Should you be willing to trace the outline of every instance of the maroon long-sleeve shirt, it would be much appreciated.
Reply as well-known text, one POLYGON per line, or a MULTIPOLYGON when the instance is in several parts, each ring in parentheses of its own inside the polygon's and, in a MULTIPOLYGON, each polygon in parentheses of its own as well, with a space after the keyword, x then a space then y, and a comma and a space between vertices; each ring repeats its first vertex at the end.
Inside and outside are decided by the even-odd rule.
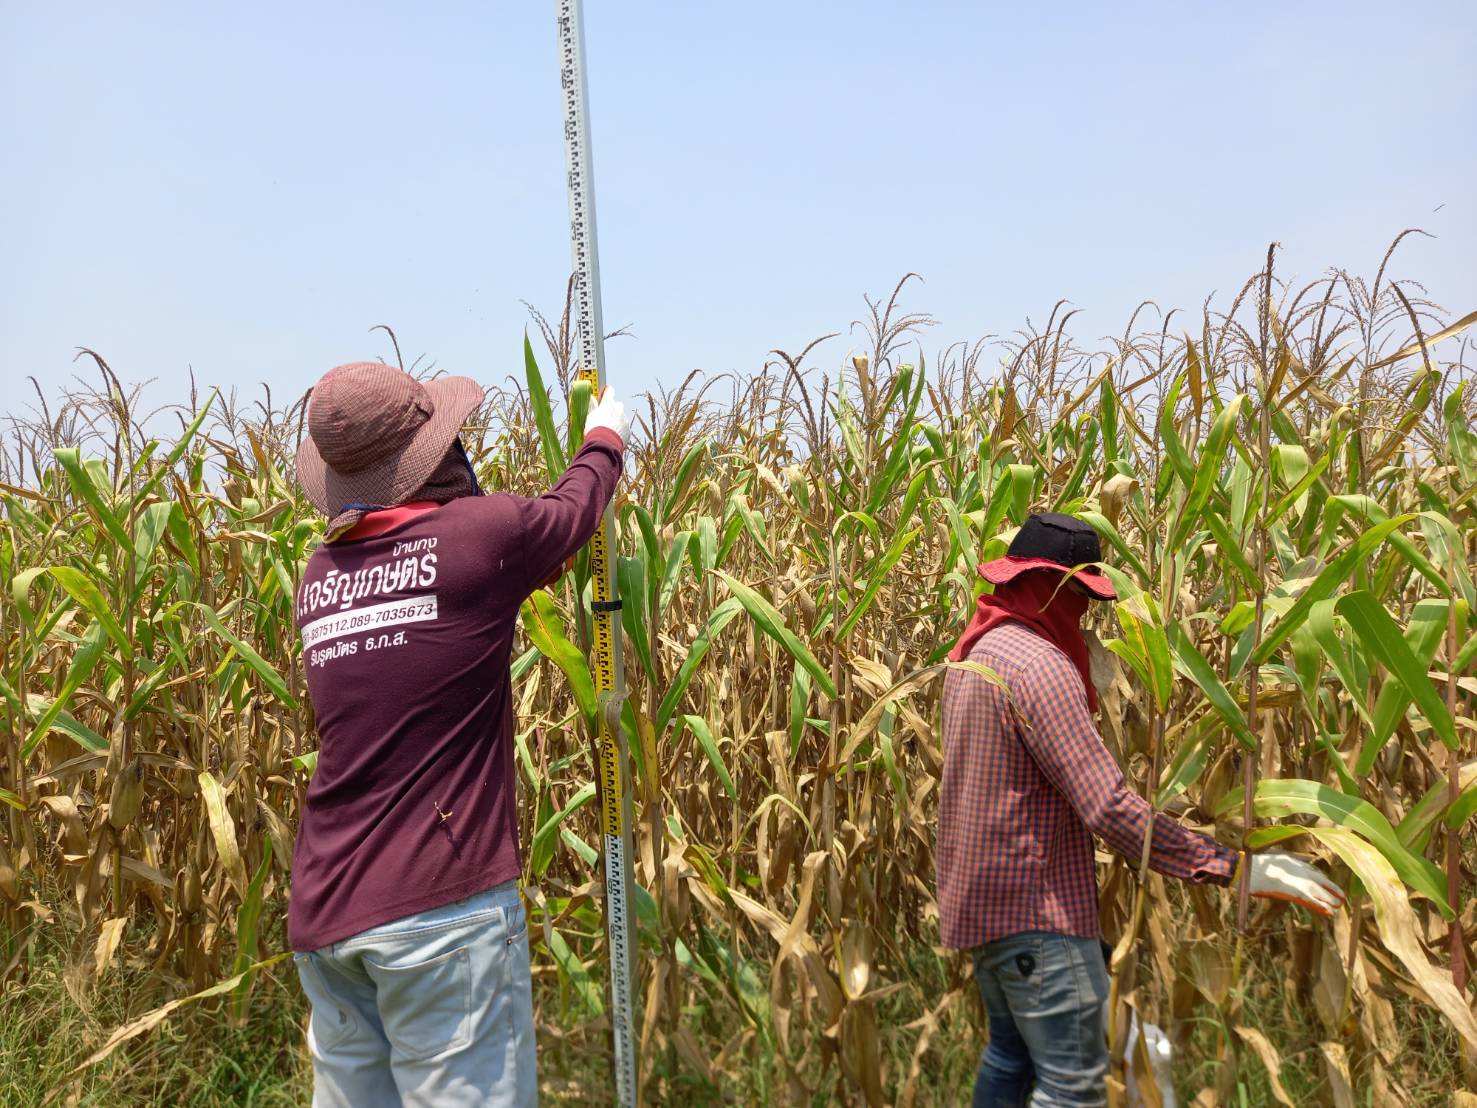
MULTIPOLYGON (((993 669, 1009 691, 970 670, 954 669, 946 675, 942 709, 945 760, 941 784, 937 861, 941 937, 946 947, 969 949, 1017 932, 1039 930, 1089 938, 1100 936, 1092 836, 1138 863, 1151 813, 1145 800, 1128 789, 1122 772, 1105 747, 1090 714, 1080 672, 1060 649, 1022 625, 1008 622, 984 633, 968 659, 993 669)), ((1154 819, 1149 864, 1155 871, 1192 883, 1230 884, 1238 853, 1161 815, 1154 819)))
POLYGON ((321 746, 297 835, 289 916, 289 941, 296 951, 314 950, 377 925, 458 900, 517 877, 521 869, 515 806, 515 772, 509 666, 519 605, 593 535, 621 472, 623 444, 614 431, 593 430, 554 489, 536 499, 500 494, 455 499, 443 505, 371 514, 342 540, 320 546, 310 558, 297 597, 297 620, 321 746))

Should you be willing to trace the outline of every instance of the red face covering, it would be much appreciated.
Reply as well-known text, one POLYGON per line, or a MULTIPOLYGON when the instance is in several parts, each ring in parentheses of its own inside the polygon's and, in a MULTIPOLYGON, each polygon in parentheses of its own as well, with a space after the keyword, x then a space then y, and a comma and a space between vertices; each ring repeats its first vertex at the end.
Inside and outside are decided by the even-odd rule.
POLYGON ((949 655, 951 661, 965 660, 980 637, 994 627, 1006 622, 1020 623, 1061 649, 1076 666, 1081 676, 1090 711, 1097 709, 1097 694, 1090 675, 1088 648, 1080 627, 1090 599, 1060 575, 1050 570, 1029 570, 1011 581, 996 586, 994 593, 980 596, 973 619, 949 655))

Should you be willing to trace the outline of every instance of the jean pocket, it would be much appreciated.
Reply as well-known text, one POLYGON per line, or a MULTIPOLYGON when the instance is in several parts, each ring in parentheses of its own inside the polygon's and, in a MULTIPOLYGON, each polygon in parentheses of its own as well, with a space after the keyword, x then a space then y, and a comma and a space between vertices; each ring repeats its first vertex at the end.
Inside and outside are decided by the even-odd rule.
POLYGON ((1040 1005, 1043 978, 1048 967, 1044 965, 1045 953, 1042 934, 1032 932, 1019 934, 991 944, 987 956, 989 968, 1005 996, 1011 1010, 1016 1013, 1033 1011, 1040 1005))
POLYGON ((376 985, 378 1005, 386 1035, 397 1052, 409 1061, 423 1060, 465 1046, 470 1039, 471 974, 469 949, 464 946, 428 960, 404 965, 381 965, 365 957, 364 962, 376 985))
POLYGON ((528 919, 526 909, 520 899, 517 904, 503 908, 501 935, 495 941, 498 948, 497 962, 502 966, 501 987, 517 990, 524 989, 529 967, 528 938, 528 919))
POLYGON ((506 945, 512 946, 525 940, 527 933, 528 921, 526 909, 521 901, 516 904, 502 909, 506 945))
POLYGON ((349 1004, 333 992, 321 970, 310 953, 294 954, 294 959, 303 991, 310 1003, 311 1009, 309 1025, 310 1051, 320 1055, 326 1053, 346 1039, 357 1028, 357 1021, 349 1004))

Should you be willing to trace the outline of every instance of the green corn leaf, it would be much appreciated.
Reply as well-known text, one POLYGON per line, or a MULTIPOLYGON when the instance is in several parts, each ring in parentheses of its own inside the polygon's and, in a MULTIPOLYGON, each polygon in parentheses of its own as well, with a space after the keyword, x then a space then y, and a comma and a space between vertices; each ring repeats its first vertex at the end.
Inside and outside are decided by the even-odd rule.
POLYGON ((204 603, 190 601, 188 605, 199 610, 212 630, 227 642, 249 669, 258 676, 274 697, 290 709, 296 710, 299 704, 291 694, 281 674, 252 647, 229 630, 217 611, 204 603))
POLYGON ((672 519, 679 508, 700 471, 698 465, 709 452, 710 443, 706 437, 689 449, 677 469, 670 492, 663 502, 660 519, 664 522, 672 519))
POLYGON ((1264 636, 1260 644, 1250 655, 1257 664, 1264 664, 1286 639, 1305 619, 1315 604, 1330 597, 1338 588, 1352 578, 1359 564, 1397 528, 1409 523, 1415 516, 1408 513, 1377 524, 1371 527, 1320 572, 1311 584, 1264 636))
POLYGON ((1233 735, 1248 750, 1256 750, 1257 743, 1240 706, 1209 663, 1177 621, 1171 621, 1165 628, 1167 640, 1180 667, 1200 688, 1211 706, 1233 735))
MULTIPOLYGON (((1361 778, 1371 771, 1379 751, 1393 735, 1412 702, 1411 696, 1404 683, 1398 680, 1383 682, 1379 689, 1371 723, 1371 731, 1362 744, 1356 766, 1356 772, 1361 778)), ((1446 632, 1449 601, 1428 599, 1417 603, 1404 634, 1405 641, 1424 672, 1431 667, 1436 651, 1446 632)))
POLYGON ((694 573, 699 576, 712 570, 717 566, 719 545, 716 521, 711 516, 703 515, 697 521, 697 527, 689 544, 689 553, 694 573))
POLYGON ((1077 461, 1052 506, 1052 511, 1067 512, 1075 515, 1074 501, 1080 496, 1088 475, 1098 460, 1097 448, 1098 425, 1096 421, 1088 421, 1083 439, 1070 448, 1077 453, 1077 461))
POLYGON ((76 602, 102 625, 117 647, 123 660, 131 659, 133 652, 133 644, 128 638, 99 587, 81 571, 71 566, 53 566, 42 570, 54 578, 76 602))
POLYGON ((522 623, 527 634, 537 650, 555 664, 564 673, 587 728, 594 725, 598 703, 593 681, 586 658, 566 636, 563 622, 549 593, 538 589, 521 606, 522 623))
POLYGON ((54 451, 54 457, 64 471, 75 494, 91 507, 102 525, 116 544, 118 549, 127 550, 132 548, 133 542, 117 513, 104 499, 87 465, 81 460, 79 451, 74 448, 62 448, 54 451))
POLYGON ((1312 463, 1305 447, 1298 444, 1279 443, 1271 447, 1271 460, 1273 472, 1279 477, 1285 490, 1295 489, 1312 471, 1312 463))
MULTIPOLYGON (((769 564, 778 566, 778 562, 772 550, 763 517, 757 514, 749 505, 745 496, 736 492, 731 498, 730 503, 738 519, 742 521, 743 530, 749 534, 760 553, 769 564)), ((720 562, 726 560, 725 556, 720 556, 720 562)), ((725 555, 729 545, 725 542, 725 555)))
MULTIPOLYGON (((1449 595, 1450 589, 1445 577, 1408 536, 1397 528, 1388 534, 1388 542, 1424 577, 1443 595, 1449 595)), ((1344 494, 1331 497, 1329 504, 1343 507, 1366 524, 1385 522, 1390 516, 1380 504, 1365 494, 1344 494)))
POLYGON ((626 506, 625 511, 636 519, 638 528, 641 535, 646 559, 652 565, 659 564, 662 560, 660 542, 655 523, 649 511, 642 505, 633 503, 626 506))
MULTIPOLYGON (((1397 834, 1403 844, 1416 854, 1424 854, 1435 829, 1448 814, 1450 782, 1443 778, 1428 789, 1418 802, 1413 805, 1397 826, 1397 834)), ((1477 761, 1467 761, 1459 770, 1459 799, 1471 792, 1477 792, 1477 761)))
MULTIPOLYGON (((1030 504, 1034 488, 1039 472, 1035 466, 1020 464, 1012 464, 1007 467, 1008 485, 1010 493, 1009 512, 1011 520, 1018 525, 1024 523, 1030 504)), ((992 534, 1001 521, 994 517, 995 508, 992 504, 990 518, 987 522, 985 533, 992 534)))
POLYGON ((1250 403, 1244 395, 1237 395, 1224 405, 1214 421, 1201 448, 1201 455, 1195 469, 1189 492, 1170 540, 1171 546, 1178 546, 1190 529, 1197 525, 1215 487, 1216 480, 1226 462, 1226 453, 1238 419, 1250 403))
POLYGON ((196 532, 184 508, 177 504, 176 508, 165 521, 170 539, 183 555, 192 575, 198 579, 201 572, 199 549, 195 536, 196 532))
POLYGON ((79 648, 75 651, 61 690, 51 705, 44 710, 21 750, 22 761, 29 758, 46 734, 61 716, 71 697, 90 675, 104 654, 105 634, 101 624, 95 623, 84 632, 79 648))
POLYGON ((789 742, 790 757, 792 761, 798 756, 800 746, 805 729, 811 690, 811 680, 807 671, 800 667, 796 667, 793 672, 790 695, 789 742))
POLYGON ((716 740, 707 723, 702 717, 694 715, 684 715, 681 719, 699 743, 730 800, 737 802, 738 794, 731 775, 723 759, 716 740))
POLYGON ((149 564, 167 529, 170 515, 179 509, 173 502, 161 501, 146 506, 136 516, 134 551, 135 571, 130 603, 136 602, 149 568, 149 564))
POLYGON ((1451 804, 1444 819, 1447 829, 1453 832, 1460 832, 1465 824, 1477 811, 1477 787, 1470 787, 1458 795, 1457 800, 1451 804))
POLYGON ((1240 541, 1233 536, 1228 524, 1212 504, 1201 513, 1201 520, 1210 532, 1216 543, 1218 551, 1223 555, 1248 589, 1254 590, 1258 587, 1259 579, 1257 572, 1242 549, 1240 541))
POLYGON ((601 989, 579 958, 571 949, 559 930, 549 930, 549 949, 560 972, 582 1004, 591 1019, 599 1018, 605 1011, 601 989))
MULTIPOLYGON (((49 570, 47 566, 29 568, 16 574, 11 583, 11 591, 14 604, 27 624, 35 621, 35 615, 28 602, 30 588, 36 579, 49 570)), ((61 614, 58 610, 52 614, 52 623, 61 614)))
POLYGON ((1348 694, 1348 701, 1369 726, 1373 726, 1373 717, 1366 703, 1365 689, 1368 675, 1357 668, 1347 651, 1343 633, 1335 621, 1337 601, 1324 599, 1310 609, 1307 624, 1328 661, 1338 676, 1348 694))
POLYGON ((1099 416, 1105 460, 1108 464, 1108 471, 1112 472, 1113 465, 1122 456, 1119 441, 1118 412, 1118 400, 1110 376, 1105 376, 1099 388, 1099 416))
POLYGON ((880 546, 883 541, 881 528, 874 517, 869 513, 858 510, 851 510, 840 513, 832 529, 833 542, 850 529, 844 525, 852 522, 859 524, 871 537, 874 542, 880 546))
POLYGON ((891 572, 905 551, 922 532, 922 527, 905 533, 899 532, 873 573, 861 598, 838 630, 838 636, 844 639, 872 606, 891 572))
POLYGON ((655 731, 660 734, 664 732, 697 669, 716 637, 743 609, 737 598, 730 598, 714 609, 691 645, 686 656, 658 708, 655 723, 655 731))
MULTIPOLYGON (((1433 562, 1439 565, 1443 580, 1448 572, 1455 578, 1459 594, 1465 600, 1469 614, 1477 610, 1477 585, 1474 585, 1471 569, 1466 559, 1462 535, 1450 519, 1452 511, 1443 502, 1441 511, 1431 510, 1420 512, 1420 524, 1427 546, 1431 550, 1433 562)), ((1442 587, 1441 591, 1444 595, 1448 590, 1442 587)))
POLYGON ((896 806, 900 812, 906 811, 909 797, 906 781, 897 764, 895 743, 893 737, 897 708, 895 704, 889 704, 883 713, 877 728, 878 746, 884 768, 894 788, 896 806))
POLYGON ((1463 414, 1463 395, 1468 382, 1462 381, 1456 385, 1443 404, 1443 413, 1447 428, 1449 445, 1464 485, 1471 486, 1477 483, 1477 434, 1472 431, 1463 414))
MULTIPOLYGON (((1255 792, 1254 811, 1260 818, 1279 819, 1293 815, 1319 816, 1354 832, 1380 851, 1410 888, 1428 897, 1450 918, 1450 909, 1444 893, 1445 878, 1436 866, 1411 852, 1400 840, 1384 815, 1366 801, 1313 781, 1297 779, 1259 781, 1255 792)), ((1217 806, 1217 814, 1223 816, 1241 810, 1243 790, 1236 788, 1229 791, 1217 806)))
POLYGON ((1216 748, 1216 739, 1220 732, 1213 717, 1205 716, 1178 745, 1170 762, 1162 773, 1155 799, 1155 808, 1162 808, 1175 796, 1187 789, 1203 772, 1216 748))
MULTIPOLYGON (((1078 517, 1091 524, 1108 546, 1118 554, 1138 576, 1140 581, 1150 581, 1152 576, 1135 551, 1128 545, 1119 532, 1101 513, 1088 510, 1078 510, 1078 517)), ((1135 583, 1134 590, 1139 587, 1135 583)))
POLYGON ((198 433, 219 394, 219 389, 212 389, 190 423, 176 440, 162 463, 155 467, 153 475, 139 488, 133 500, 134 508, 146 502, 179 462, 198 433))
POLYGON ((250 882, 237 913, 236 929, 237 949, 233 973, 241 977, 240 982, 233 991, 231 1003, 232 1013, 237 1022, 245 1019, 254 977, 247 972, 256 961, 259 947, 258 934, 265 884, 272 860, 272 842, 270 837, 264 837, 263 859, 250 882))
POLYGON ((565 821, 591 801, 596 796, 597 788, 594 782, 586 782, 561 809, 548 818, 536 831, 530 851, 530 868, 535 877, 542 878, 553 858, 555 849, 559 840, 559 832, 565 821))
POLYGON ((593 388, 588 379, 579 378, 571 382, 568 403, 568 457, 573 457, 583 443, 586 421, 592 402, 593 388))
POLYGON ((1337 610, 1349 623, 1367 650, 1381 661, 1395 679, 1399 681, 1440 739, 1451 750, 1459 747, 1454 720, 1426 671, 1428 667, 1422 663, 1403 636, 1399 627, 1372 595, 1360 589, 1338 600, 1337 610))
POLYGON ((948 497, 940 497, 939 502, 944 509, 950 524, 951 534, 959 556, 964 559, 969 573, 973 573, 980 560, 979 550, 974 538, 954 501, 948 497))
POLYGON ((1314 487, 1333 460, 1333 456, 1327 452, 1322 455, 1307 469, 1307 451, 1301 446, 1278 445, 1274 451, 1294 452, 1290 455, 1293 460, 1287 460, 1289 455, 1283 454, 1280 463, 1282 473, 1292 479, 1292 483, 1278 499, 1270 505, 1267 514, 1268 525, 1276 523, 1314 487))
MULTIPOLYGON (((95 731, 76 720, 67 710, 58 710, 52 716, 49 729, 66 735, 75 741, 83 748, 91 752, 105 752, 108 748, 108 741, 95 731)), ((27 701, 30 715, 34 718, 44 718, 50 713, 54 702, 39 694, 30 694, 27 701)))
POLYGON ((510 667, 510 679, 515 683, 521 680, 536 666, 540 653, 536 647, 531 647, 513 661, 510 667))
POLYGON ((1167 709, 1173 690, 1173 670, 1168 642, 1158 608, 1148 593, 1139 592, 1116 602, 1115 608, 1123 634, 1121 642, 1126 645, 1127 651, 1115 651, 1135 668, 1161 711, 1167 709))
POLYGON ((827 695, 834 698, 838 693, 830 675, 809 650, 786 626, 781 616, 768 601, 752 588, 721 570, 715 570, 716 575, 722 578, 759 628, 783 647, 799 665, 803 666, 827 695))
POLYGON ((1179 482, 1187 488, 1193 485, 1195 468, 1174 425, 1174 417, 1180 390, 1185 379, 1181 376, 1176 378, 1160 406, 1157 428, 1160 442, 1164 449, 1165 456, 1179 482))
POLYGON ((682 531, 676 535, 668 552, 665 565, 662 574, 656 607, 652 618, 659 624, 672 599, 681 581, 682 560, 691 538, 692 532, 682 531))
POLYGON ((623 599, 621 614, 622 625, 627 639, 634 649, 641 667, 649 680, 655 680, 656 676, 647 629, 646 614, 643 603, 648 595, 646 586, 645 557, 633 557, 619 557, 617 561, 617 571, 619 594, 623 599))
MULTIPOLYGON (((601 857, 597 851, 567 827, 561 827, 559 834, 561 841, 572 851, 579 856, 587 867, 594 867, 601 857)), ((633 892, 641 887, 632 885, 633 892)))
POLYGON ((525 375, 529 394, 530 404, 539 433, 540 443, 550 482, 557 480, 563 473, 567 462, 561 447, 552 412, 549 396, 537 364, 529 338, 525 331, 524 347, 525 375))
POLYGON ((726 563, 729 559, 734 546, 745 530, 746 525, 744 517, 736 511, 726 516, 715 560, 715 565, 726 563))

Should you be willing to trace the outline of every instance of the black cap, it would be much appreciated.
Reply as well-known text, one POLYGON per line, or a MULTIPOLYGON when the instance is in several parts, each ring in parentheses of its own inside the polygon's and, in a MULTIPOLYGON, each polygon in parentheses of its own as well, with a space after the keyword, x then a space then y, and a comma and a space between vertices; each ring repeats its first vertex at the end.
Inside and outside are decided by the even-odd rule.
POLYGON ((1101 561, 1101 544, 1096 530, 1087 522, 1067 514, 1049 512, 1032 514, 1021 527, 1007 550, 1007 557, 1041 559, 1051 561, 1068 568, 1101 561))
POLYGON ((1030 516, 1018 531, 1004 556, 981 565, 978 570, 983 578, 997 585, 1008 583, 1023 573, 1046 571, 1063 573, 1074 570, 1073 580, 1101 600, 1113 600, 1118 597, 1110 579, 1098 569, 1088 567, 1101 560, 1101 547, 1097 533, 1086 521, 1061 513, 1038 513, 1030 516))

